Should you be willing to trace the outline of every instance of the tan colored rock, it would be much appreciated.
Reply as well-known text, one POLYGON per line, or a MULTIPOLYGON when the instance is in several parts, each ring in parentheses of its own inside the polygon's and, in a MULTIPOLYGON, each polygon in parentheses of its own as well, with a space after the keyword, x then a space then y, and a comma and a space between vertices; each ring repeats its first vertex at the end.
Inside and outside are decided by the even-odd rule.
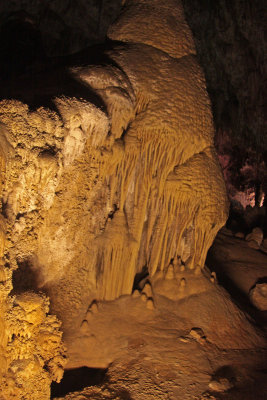
POLYGON ((206 341, 206 337, 202 329, 200 328, 192 328, 189 334, 189 336, 190 336, 194 339, 201 344, 204 344, 206 341))
POLYGON ((148 282, 147 282, 144 287, 142 291, 142 292, 146 294, 148 298, 151 298, 153 296, 151 284, 148 282))
POLYGON ((133 291, 135 292, 132 293, 132 297, 135 298, 141 297, 140 296, 141 294, 140 293, 137 289, 133 291))
MULTIPOLYGON (((257 227, 253 229, 251 233, 246 236, 245 239, 248 243, 249 246, 255 246, 257 245, 260 246, 263 240, 263 233, 261 228, 257 227), (253 243, 252 245, 250 242, 253 241, 253 243), (255 241, 256 243, 256 245, 254 244, 255 241)), ((256 247, 251 247, 254 248, 256 247)))
POLYGON ((82 321, 81 327, 81 331, 84 335, 88 330, 88 327, 89 325, 87 320, 86 319, 82 321))
POLYGON ((215 271, 211 272, 210 282, 211 281, 213 283, 217 282, 217 276, 215 271))
POLYGON ((146 305, 147 309, 152 310, 156 309, 155 308, 153 299, 150 297, 147 299, 146 305))
POLYGON ((243 232, 237 232, 237 234, 236 232, 234 236, 238 238, 243 239, 245 238, 245 236, 243 232))
POLYGON ((209 388, 213 391, 220 393, 221 392, 225 392, 229 390, 233 387, 233 384, 226 378, 220 378, 217 380, 212 380, 209 384, 209 388))
POLYGON ((180 256, 176 256, 173 261, 173 265, 175 269, 179 269, 180 268, 182 264, 181 263, 181 258, 180 256))
POLYGON ((267 311, 267 283, 257 283, 250 291, 249 293, 250 299, 253 305, 257 308, 262 311, 267 311))
POLYGON ((98 311, 98 304, 95 302, 94 301, 90 307, 90 311, 94 314, 96 314, 98 311))
MULTIPOLYGON (((210 282, 201 275, 207 252, 217 232, 225 223, 229 210, 223 178, 214 147, 214 129, 210 104, 204 76, 196 59, 193 38, 185 19, 181 2, 176 0, 126 1, 122 14, 110 29, 108 36, 115 43, 104 53, 108 61, 105 65, 87 65, 70 69, 71 76, 94 92, 104 105, 103 110, 80 97, 68 97, 64 95, 53 99, 57 112, 41 107, 34 111, 18 100, 1 100, 0 105, 1 130, 0 141, 0 167, 3 174, 2 200, 5 205, 5 220, 0 225, 4 233, 0 238, 0 257, 5 256, 14 270, 22 265, 36 276, 35 290, 44 289, 49 296, 53 310, 63 323, 63 329, 76 364, 85 356, 98 367, 106 367, 114 360, 107 349, 99 357, 99 335, 88 335, 102 311, 97 304, 125 298, 135 303, 145 317, 154 314, 154 292, 168 302, 194 298, 210 289, 210 282), (145 286, 140 299, 145 302, 134 301, 131 295, 135 278, 146 266, 152 287, 145 286), (80 335, 76 342, 71 342, 77 331, 80 335), (165 265, 169 266, 164 280, 165 265)), ((6 299, 11 283, 11 276, 2 271, 3 318, 0 323, 4 327, 1 348, 4 359, 2 365, 5 375, 2 387, 5 392, 21 398, 48 400, 51 380, 60 380, 65 360, 58 319, 48 314, 48 298, 30 292, 6 299)), ((24 281, 18 282, 14 292, 22 292, 24 281)))
POLYGON ((141 294, 141 299, 143 302, 147 302, 148 298, 146 294, 144 293, 141 294))
POLYGON ((1 267, 1 274, 0 301, 0 348, 1 352, 0 365, 0 399, 36 400, 37 398, 41 400, 48 400, 50 397, 50 385, 53 380, 59 382, 63 376, 64 368, 66 363, 65 348, 62 342, 62 333, 60 330, 60 323, 56 317, 52 315, 48 315, 49 307, 49 301, 45 296, 31 292, 26 292, 16 296, 9 296, 10 289, 12 288, 11 280, 11 276, 6 267, 1 267))
POLYGON ((224 184, 213 143, 214 132, 210 103, 206 90, 205 78, 196 60, 193 39, 185 19, 181 3, 173 0, 165 2, 153 0, 153 7, 148 0, 142 0, 135 2, 126 2, 121 16, 109 30, 109 39, 123 41, 123 46, 114 45, 105 55, 112 61, 106 65, 75 67, 70 72, 73 78, 89 86, 104 103, 107 112, 79 97, 60 96, 54 99, 58 113, 42 107, 32 112, 27 105, 15 100, 0 101, 0 116, 4 134, 3 151, 8 163, 3 190, 9 227, 7 250, 13 267, 17 267, 17 260, 28 263, 37 274, 37 286, 46 288, 56 313, 62 319, 64 329, 69 332, 79 328, 88 307, 94 299, 112 300, 122 295, 131 294, 135 275, 146 265, 151 278, 158 271, 163 271, 169 261, 182 258, 188 268, 203 268, 207 252, 217 232, 226 221, 228 205, 224 184), (175 23, 170 25, 162 16, 170 15, 175 23))
POLYGON ((161 271, 156 271, 154 275, 153 276, 153 281, 162 280, 164 276, 164 274, 163 270, 159 270, 161 271))
POLYGON ((186 285, 186 279, 185 278, 181 278, 180 283, 180 288, 184 288, 186 285))
POLYGON ((259 246, 258 242, 252 239, 248 240, 247 243, 248 247, 253 248, 251 249, 259 250, 260 246, 259 246))
POLYGON ((174 279, 175 275, 174 274, 174 267, 173 265, 169 265, 166 272, 165 277, 165 279, 170 280, 174 279))

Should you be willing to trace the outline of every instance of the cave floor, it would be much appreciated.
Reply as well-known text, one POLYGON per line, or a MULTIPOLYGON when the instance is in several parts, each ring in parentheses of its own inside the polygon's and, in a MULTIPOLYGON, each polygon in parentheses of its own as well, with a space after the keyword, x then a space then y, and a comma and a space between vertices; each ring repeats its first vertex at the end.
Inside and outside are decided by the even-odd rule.
MULTIPOLYGON (((220 280, 224 275, 227 279, 222 284, 228 285, 229 293, 219 284, 210 282, 207 277, 201 275, 197 286, 201 289, 175 301, 168 296, 168 285, 165 294, 154 289, 153 294, 154 307, 148 307, 144 296, 123 296, 114 301, 98 303, 98 307, 88 314, 80 329, 75 336, 66 337, 69 356, 68 371, 76 371, 82 367, 107 369, 101 382, 83 388, 55 398, 69 400, 73 399, 108 400, 152 400, 156 399, 169 400, 265 400, 267 396, 267 350, 265 338, 264 313, 256 311, 248 302, 248 290, 255 282, 266 274, 267 254, 248 248, 245 242, 221 232, 218 236, 209 254, 207 262, 213 265, 220 280)), ((169 291, 173 287, 169 283, 169 291)))
POLYGON ((262 280, 267 277, 267 254, 261 250, 250 248, 245 240, 233 236, 230 230, 223 228, 217 236, 213 245, 209 251, 207 262, 210 269, 215 271, 220 282, 230 291, 235 287, 245 299, 250 289, 257 281, 262 280), (227 279, 229 282, 229 287, 227 287, 227 279))

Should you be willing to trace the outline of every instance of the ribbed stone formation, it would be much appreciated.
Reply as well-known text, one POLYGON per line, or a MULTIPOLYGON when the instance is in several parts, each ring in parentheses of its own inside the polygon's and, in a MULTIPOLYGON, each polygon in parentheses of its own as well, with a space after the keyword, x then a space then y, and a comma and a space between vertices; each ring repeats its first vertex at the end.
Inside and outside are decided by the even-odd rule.
MULTIPOLYGON (((180 0, 128 0, 125 4, 117 21, 111 26, 108 35, 111 42, 105 53, 106 63, 76 66, 69 69, 70 76, 96 96, 102 107, 77 94, 72 96, 65 94, 53 98, 53 110, 45 106, 34 110, 20 101, 7 99, 0 101, 0 146, 2 181, 2 214, 0 224, 3 239, 1 243, 3 268, 9 275, 9 285, 13 274, 14 298, 7 293, 1 305, 4 311, 7 303, 14 321, 21 317, 15 313, 22 308, 24 322, 33 311, 36 319, 28 332, 27 323, 23 336, 29 341, 31 354, 39 354, 31 341, 32 336, 45 352, 40 365, 47 386, 40 398, 47 399, 51 379, 59 380, 65 359, 58 319, 48 314, 48 297, 32 292, 42 290, 50 298, 51 312, 61 320, 70 359, 68 368, 86 366, 106 369, 134 339, 135 328, 143 325, 148 338, 152 331, 157 339, 159 327, 165 324, 165 315, 173 329, 169 335, 176 340, 180 322, 190 333, 186 341, 194 340, 202 346, 206 345, 206 332, 211 343, 222 341, 226 347, 247 348, 261 342, 243 315, 217 285, 216 275, 204 271, 206 255, 218 231, 226 223, 228 204, 224 183, 215 152, 213 140, 214 130, 204 76, 197 62, 191 33, 186 23, 180 0), (241 342, 236 332, 237 326, 243 336, 241 342)), ((7 341, 20 331, 6 326, 7 341)), ((27 357, 18 351, 12 358, 16 360, 27 357)), ((19 342, 14 349, 25 348, 19 342)), ((167 345, 163 334, 162 348, 167 345)), ((4 368, 11 369, 8 362, 4 368)))

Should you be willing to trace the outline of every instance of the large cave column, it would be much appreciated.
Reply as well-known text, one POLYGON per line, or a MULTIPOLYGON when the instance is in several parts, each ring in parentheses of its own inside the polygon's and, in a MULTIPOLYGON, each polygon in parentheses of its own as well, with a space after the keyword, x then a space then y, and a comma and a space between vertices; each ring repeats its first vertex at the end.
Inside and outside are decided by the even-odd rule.
MULTIPOLYGON (((195 56, 195 49, 191 33, 186 23, 180 1, 127 1, 121 15, 110 29, 108 35, 115 43, 107 53, 110 62, 105 65, 76 67, 71 70, 73 76, 94 91, 104 102, 111 125, 108 137, 98 148, 94 148, 87 142, 84 153, 63 176, 60 188, 65 194, 57 207, 66 209, 69 187, 65 186, 73 174, 74 179, 70 186, 84 194, 85 203, 95 201, 94 216, 89 212, 82 216, 83 205, 74 199, 69 203, 78 208, 74 212, 66 210, 63 214, 70 217, 61 230, 73 238, 66 254, 72 257, 63 268, 59 281, 52 281, 49 289, 56 308, 69 325, 74 325, 94 299, 112 300, 123 294, 131 294, 135 274, 147 266, 151 277, 157 270, 162 270, 177 256, 187 262, 188 268, 203 268, 207 250, 227 216, 227 200, 221 172, 217 162, 213 144, 214 131, 209 99, 206 91, 205 80, 195 56), (82 182, 93 163, 85 152, 98 160, 97 186, 92 190, 90 177, 86 184, 91 188, 87 195, 82 182), (66 295, 60 299, 57 294, 59 290, 66 295)), ((49 212, 51 221, 57 212, 54 205, 49 212)), ((49 233, 53 222, 46 224, 49 233)))
POLYGON ((88 310, 98 300, 112 300, 131 293, 135 276, 146 265, 151 278, 157 271, 161 271, 176 257, 180 257, 192 268, 203 267, 206 251, 227 215, 225 190, 213 147, 213 126, 210 105, 202 72, 197 62, 191 32, 186 24, 181 3, 174 0, 127 1, 121 15, 110 29, 109 36, 113 43, 106 52, 106 64, 73 68, 70 72, 75 79, 88 86, 88 92, 94 91, 105 107, 101 109, 85 100, 66 96, 54 99, 58 113, 42 108, 31 112, 26 105, 16 101, 2 101, 0 107, 0 113, 14 152, 10 170, 6 178, 4 199, 6 219, 15 228, 10 231, 10 259, 14 266, 24 266, 28 276, 36 276, 37 288, 46 291, 50 298, 52 310, 63 322, 63 331, 71 336, 81 324, 88 310), (208 165, 208 173, 202 173, 208 165))
POLYGON ((127 175, 127 184, 117 190, 121 192, 120 207, 124 209, 130 233, 139 244, 135 268, 137 273, 146 264, 151 275, 167 266, 176 257, 181 258, 192 269, 203 268, 207 251, 217 232, 226 220, 228 206, 225 187, 213 144, 214 129, 209 98, 207 94, 204 76, 195 57, 195 49, 191 33, 186 23, 181 3, 176 1, 163 2, 158 1, 137 0, 127 2, 120 17, 109 30, 109 37, 114 40, 118 40, 126 44, 109 52, 110 56, 127 76, 133 87, 136 99, 136 115, 124 133, 125 156, 118 168, 118 175, 127 175), (135 166, 133 167, 133 153, 135 166))

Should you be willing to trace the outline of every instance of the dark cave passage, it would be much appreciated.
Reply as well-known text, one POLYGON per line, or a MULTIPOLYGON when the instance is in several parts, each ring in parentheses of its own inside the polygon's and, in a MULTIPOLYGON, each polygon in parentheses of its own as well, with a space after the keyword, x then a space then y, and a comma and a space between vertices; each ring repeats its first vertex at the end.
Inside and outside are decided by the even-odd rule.
POLYGON ((53 382, 51 386, 51 399, 64 396, 71 392, 80 391, 87 387, 101 384, 107 379, 106 375, 107 373, 107 369, 99 369, 83 367, 81 368, 66 370, 64 374, 63 378, 60 383, 53 382))

